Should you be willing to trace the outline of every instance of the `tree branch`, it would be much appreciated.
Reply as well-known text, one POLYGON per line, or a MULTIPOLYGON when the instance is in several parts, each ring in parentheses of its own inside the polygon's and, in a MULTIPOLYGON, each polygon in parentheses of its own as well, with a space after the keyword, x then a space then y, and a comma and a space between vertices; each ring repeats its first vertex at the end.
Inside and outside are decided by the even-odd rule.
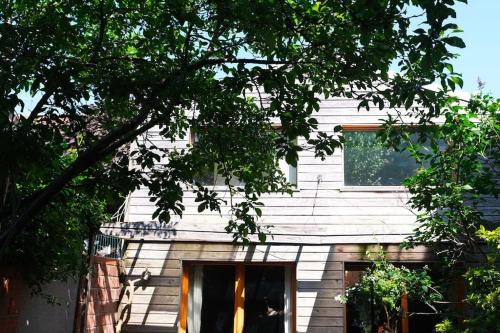
MULTIPOLYGON (((166 116, 152 118, 139 128, 139 126, 146 121, 151 110, 146 106, 135 118, 112 131, 98 141, 91 147, 80 154, 73 163, 58 176, 52 183, 23 201, 23 209, 18 216, 12 219, 10 225, 0 235, 0 255, 2 255, 15 236, 27 226, 35 215, 46 205, 75 177, 82 172, 86 170, 113 151, 160 122, 166 116)), ((225 59, 203 59, 176 71, 160 82, 157 86, 145 100, 148 101, 156 97, 160 91, 166 88, 171 84, 176 86, 180 86, 176 79, 180 78, 184 81, 187 74, 207 66, 220 64, 225 62, 225 59)), ((174 108, 176 103, 170 103, 170 109, 174 108)), ((7 221, 2 221, 2 225, 7 226, 7 221)), ((176 100, 180 98, 180 94, 176 94, 176 100)), ((5 216, 10 214, 1 214, 5 216)))
POLYGON ((43 108, 46 104, 49 99, 52 95, 54 91, 53 89, 48 89, 39 100, 27 119, 28 124, 33 122, 36 117, 42 112, 43 108))

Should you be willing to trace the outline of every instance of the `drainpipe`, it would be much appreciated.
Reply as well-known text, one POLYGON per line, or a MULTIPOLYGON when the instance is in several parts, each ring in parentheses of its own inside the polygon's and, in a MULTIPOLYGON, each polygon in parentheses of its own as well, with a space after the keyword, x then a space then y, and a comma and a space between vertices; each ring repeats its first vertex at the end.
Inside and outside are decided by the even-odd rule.
POLYGON ((372 333, 376 333, 377 331, 377 329, 375 325, 374 300, 374 283, 372 279, 371 278, 370 289, 370 309, 371 325, 371 329, 372 333))
POLYGON ((87 284, 86 289, 84 295, 84 300, 82 304, 83 309, 82 314, 81 320, 84 320, 79 325, 81 333, 85 333, 87 326, 88 302, 90 292, 91 288, 91 278, 92 278, 91 274, 93 267, 95 251, 94 242, 95 244, 95 237, 96 237, 95 233, 91 233, 89 240, 88 249, 87 253, 89 257, 88 259, 87 272, 87 284))

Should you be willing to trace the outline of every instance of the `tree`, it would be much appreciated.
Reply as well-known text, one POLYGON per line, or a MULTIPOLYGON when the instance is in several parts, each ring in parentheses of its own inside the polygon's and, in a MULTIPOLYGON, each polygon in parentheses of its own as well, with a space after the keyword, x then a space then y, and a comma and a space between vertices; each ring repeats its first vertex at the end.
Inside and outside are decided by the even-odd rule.
MULTIPOLYGON (((443 109, 444 123, 425 129, 419 143, 407 144, 406 148, 423 167, 415 176, 406 179, 404 183, 411 193, 409 204, 412 208, 421 212, 417 218, 420 225, 409 239, 407 245, 424 244, 434 249, 448 266, 451 279, 465 272, 457 269, 457 262, 470 260, 479 255, 479 260, 475 259, 477 267, 469 267, 464 276, 468 286, 468 295, 465 300, 470 306, 471 310, 468 314, 466 332, 492 332, 500 329, 497 318, 499 309, 499 284, 500 280, 498 234, 499 230, 495 221, 498 216, 498 202, 500 191, 498 186, 500 158, 500 100, 487 95, 481 94, 473 97, 466 103, 455 98, 449 98, 447 107, 443 109), (428 143, 424 149, 423 143, 428 143)), ((397 128, 388 124, 381 138, 398 147, 401 140, 408 142, 408 133, 404 127, 397 128)), ((450 319, 439 325, 439 330, 451 332, 455 324, 450 319)))
POLYGON ((245 185, 239 193, 245 200, 233 206, 234 216, 226 229, 238 238, 260 231, 254 219, 260 215, 258 198, 262 192, 288 190, 275 160, 282 157, 295 164, 298 147, 295 137, 303 136, 319 158, 330 153, 341 144, 333 133, 319 131, 313 114, 319 108, 318 95, 359 97, 361 107, 410 106, 415 102, 422 106, 412 111, 424 118, 440 113, 439 100, 447 90, 462 82, 448 61, 454 56, 449 47, 464 47, 463 42, 456 36, 457 26, 448 19, 455 17, 454 0, 306 1, 133 1, 4 1, 0 5, 0 72, 2 79, 0 98, 0 145, 1 167, 0 249, 3 254, 21 232, 33 232, 35 224, 62 192, 75 185, 82 174, 94 175, 83 182, 92 189, 93 177, 105 173, 124 191, 141 185, 148 186, 157 203, 157 215, 161 221, 168 221, 171 213, 182 214, 182 188, 188 186, 198 193, 201 209, 218 209, 222 203, 216 194, 192 183, 193 176, 201 166, 217 162, 222 176, 243 178, 245 185), (134 157, 141 166, 151 170, 147 175, 110 162, 116 150, 157 125, 164 137, 173 140, 185 136, 189 126, 203 131, 203 144, 197 144, 187 151, 170 151, 154 146, 139 146, 134 157), (63 142, 77 137, 76 158, 63 167, 52 162, 61 156, 55 153, 47 162, 34 155, 29 161, 22 153, 26 147, 40 149, 50 142, 50 136, 61 137, 63 142), (44 174, 41 186, 28 187, 30 173, 44 174), (34 107, 29 108, 20 97, 24 92, 34 97, 34 107), (272 120, 279 118, 282 128, 278 135, 270 130, 272 120), (437 93, 424 87, 437 80, 444 89, 437 93), (165 166, 152 168, 161 157, 169 158, 165 166), (391 77, 388 73, 392 64, 400 71, 391 77), (91 121, 98 122, 97 130, 88 130, 91 121), (197 110, 197 118, 189 117, 189 110, 197 110))
MULTIPOLYGON (((124 197, 119 195, 125 191, 120 187, 119 174, 110 174, 109 164, 116 164, 115 169, 127 167, 127 150, 118 151, 112 161, 108 160, 104 161, 74 178, 71 183, 64 187, 41 212, 34 217, 32 226, 18 234, 13 245, 8 248, 1 265, 14 265, 34 292, 42 292, 41 286, 46 282, 54 280, 64 280, 70 277, 77 277, 82 267, 82 254, 84 250, 84 241, 97 233, 101 222, 107 222, 124 197)), ((56 128, 39 123, 46 118, 37 121, 32 127, 43 127, 38 131, 24 133, 23 142, 11 148, 16 150, 17 174, 23 174, 23 179, 16 179, 16 193, 18 197, 26 196, 46 186, 55 174, 66 168, 77 158, 79 137, 73 139, 65 137, 68 122, 59 123, 56 128), (32 135, 37 135, 37 140, 48 142, 44 145, 33 145, 32 135), (41 164, 48 166, 44 168, 38 166, 41 164)), ((12 161, 2 161, 2 171, 5 165, 12 161)), ((16 197, 12 196, 8 198, 15 201, 16 197)), ((94 127, 91 131, 97 131, 94 127)), ((12 205, 18 204, 14 201, 12 205)))

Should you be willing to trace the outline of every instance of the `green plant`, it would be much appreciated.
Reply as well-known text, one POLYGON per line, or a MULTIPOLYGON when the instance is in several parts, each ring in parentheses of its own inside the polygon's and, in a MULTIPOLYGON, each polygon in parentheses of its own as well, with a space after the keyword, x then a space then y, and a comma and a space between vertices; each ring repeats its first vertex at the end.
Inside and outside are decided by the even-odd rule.
MULTIPOLYGON (((493 198, 499 198, 500 190, 497 182, 500 159, 500 150, 498 146, 500 139, 500 101, 488 95, 472 96, 467 104, 451 97, 443 113, 445 120, 443 124, 425 128, 423 138, 432 142, 427 149, 423 149, 422 143, 408 144, 405 150, 411 153, 419 163, 427 165, 419 170, 418 174, 405 180, 404 184, 412 194, 408 202, 410 207, 421 212, 417 219, 420 225, 409 239, 410 244, 421 243, 434 247, 450 265, 454 265, 458 259, 463 258, 464 254, 481 251, 476 233, 480 225, 491 226, 482 206, 493 198)), ((393 128, 392 137, 397 137, 401 131, 393 128)), ((402 133, 405 143, 409 140, 402 133)))
POLYGON ((410 247, 416 244, 424 244, 433 249, 448 267, 448 280, 455 279, 462 275, 466 278, 468 295, 464 301, 469 305, 469 311, 457 315, 455 307, 450 308, 450 317, 438 325, 439 330, 446 332, 464 331, 481 333, 498 331, 499 291, 500 278, 499 261, 499 230, 491 220, 499 211, 495 207, 500 195, 500 189, 498 185, 500 158, 500 100, 484 94, 473 95, 468 102, 460 101, 455 98, 449 98, 443 113, 445 123, 422 128, 422 142, 411 143, 403 127, 393 127, 390 121, 381 136, 393 146, 400 146, 401 141, 407 143, 405 150, 413 155, 416 161, 424 166, 416 175, 405 180, 404 184, 412 194, 409 200, 410 207, 420 212, 417 217, 419 224, 414 233, 404 245, 410 247), (466 261, 472 256, 483 258, 474 266, 470 267, 465 271, 456 268, 459 261, 466 261), (461 328, 456 319, 461 316, 465 317, 465 327, 461 328), (422 149, 424 139, 431 142, 429 149, 422 149))
POLYGON ((349 302, 354 306, 359 317, 359 325, 366 333, 373 332, 372 321, 378 322, 378 320, 371 318, 372 312, 378 318, 383 318, 385 329, 389 332, 397 332, 398 323, 402 317, 401 299, 404 293, 410 300, 424 302, 433 312, 437 311, 431 302, 443 299, 442 296, 433 286, 433 282, 428 273, 428 268, 416 269, 409 269, 403 266, 396 266, 386 260, 384 252, 380 251, 376 256, 370 253, 366 254, 372 259, 372 266, 365 270, 359 282, 352 287, 347 289, 344 294, 336 298, 341 302, 345 304, 349 302))
POLYGON ((477 267, 470 267, 464 275, 467 286, 467 295, 465 301, 469 308, 467 317, 459 330, 457 323, 447 318, 436 326, 437 332, 447 333, 456 333, 460 332, 469 333, 483 333, 496 332, 500 331, 500 324, 498 320, 498 314, 500 310, 500 227, 493 230, 488 230, 482 225, 477 232, 477 236, 488 243, 488 251, 486 263, 477 267))
POLYGON ((488 243, 487 262, 483 265, 479 267, 472 267, 468 269, 464 276, 467 284, 468 290, 467 296, 465 301, 470 307, 472 315, 467 318, 466 323, 467 326, 466 333, 479 333, 496 332, 500 331, 500 323, 498 319, 498 315, 500 311, 500 226, 493 230, 487 230, 482 225, 477 232, 477 236, 488 243))

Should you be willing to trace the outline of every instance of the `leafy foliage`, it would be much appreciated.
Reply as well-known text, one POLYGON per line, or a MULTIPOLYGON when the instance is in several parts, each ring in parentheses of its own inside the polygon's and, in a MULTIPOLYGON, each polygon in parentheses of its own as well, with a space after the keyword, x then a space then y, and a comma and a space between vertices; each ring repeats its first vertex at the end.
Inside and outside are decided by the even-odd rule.
POLYGON ((471 333, 478 333, 497 332, 500 328, 500 324, 498 321, 498 313, 500 309, 500 227, 489 231, 481 226, 477 233, 478 237, 486 241, 490 248, 486 264, 483 266, 470 268, 465 274, 468 289, 468 293, 465 301, 470 307, 470 316, 464 321, 467 325, 465 329, 460 328, 452 321, 448 319, 440 323, 436 327, 438 332, 447 333, 456 333, 460 332, 471 333))
POLYGON ((246 181, 243 190, 233 189, 243 199, 233 203, 234 218, 227 227, 237 239, 248 240, 247 235, 260 232, 256 222, 259 215, 258 196, 267 191, 288 191, 276 159, 284 158, 293 165, 300 149, 312 149, 317 157, 324 157, 340 146, 339 138, 330 131, 319 130, 314 114, 319 108, 319 96, 342 96, 359 98, 361 107, 369 108, 373 101, 379 108, 420 105, 411 111, 424 119, 440 113, 440 98, 462 81, 449 62, 454 55, 450 48, 465 46, 456 35, 457 26, 449 20, 455 16, 454 0, 369 0, 312 2, 287 0, 217 1, 200 0, 180 1, 33 1, 0 1, 0 134, 0 155, 6 163, 1 179, 0 248, 3 255, 19 234, 33 231, 36 221, 67 187, 71 187, 79 176, 122 175, 110 184, 89 181, 89 196, 96 199, 98 183, 107 188, 116 186, 122 191, 141 186, 147 187, 158 209, 155 215, 161 222, 168 222, 172 214, 183 214, 182 194, 185 187, 197 192, 201 210, 208 208, 217 211, 224 202, 211 190, 191 184, 198 168, 218 163, 225 178, 237 177, 246 181), (53 166, 62 154, 42 156, 21 154, 27 147, 37 149, 53 144, 49 133, 56 135, 62 122, 66 124, 59 140, 67 143, 74 138, 79 138, 74 160, 63 168, 53 166), (187 150, 167 150, 148 139, 147 131, 155 127, 166 140, 185 138, 189 127, 206 128, 203 141, 187 150), (136 168, 127 169, 109 162, 120 147, 139 138, 134 147, 136 168), (44 173, 43 182, 30 186, 29 175, 33 173, 44 173), (436 80, 444 90, 437 92, 423 88, 436 80), (282 127, 278 135, 268 130, 277 119, 282 127), (307 147, 298 146, 295 139, 300 136, 306 138, 307 147), (22 95, 33 97, 33 107, 23 101, 22 95), (390 77, 388 73, 393 63, 399 73, 390 77), (92 120, 100 125, 90 131, 92 120), (407 12, 411 4, 418 14, 407 12))
MULTIPOLYGON (((124 168, 128 165, 126 152, 122 152, 112 161, 106 161, 78 175, 61 191, 55 196, 53 201, 35 217, 32 227, 19 233, 2 261, 2 265, 15 265, 22 274, 26 282, 32 286, 34 292, 40 292, 43 283, 54 280, 62 280, 77 276, 81 268, 82 253, 84 249, 84 241, 90 234, 98 231, 101 222, 109 220, 111 214, 123 198, 119 193, 126 193, 126 189, 120 188, 115 181, 121 175, 109 171, 109 164, 114 163, 124 168)), ((52 120, 41 118, 32 125, 36 128, 43 127, 35 134, 26 132, 26 145, 21 146, 23 150, 14 152, 17 160, 2 160, 0 167, 2 178, 6 181, 15 181, 17 197, 11 196, 11 201, 4 201, 4 205, 17 208, 23 203, 15 200, 20 197, 28 196, 44 188, 52 179, 54 175, 68 167, 77 157, 77 146, 83 139, 83 133, 68 143, 65 133, 67 122, 54 127, 46 125, 52 120), (30 145, 30 135, 39 135, 37 139, 45 141, 46 145, 30 145), (16 172, 8 172, 13 163, 18 165, 16 172), (40 167, 39 163, 44 163, 45 167, 40 167)))
POLYGON ((490 251, 487 256, 487 263, 483 266, 470 268, 465 274, 468 290, 466 301, 471 307, 474 315, 466 321, 468 326, 466 333, 482 333, 500 331, 500 324, 498 321, 498 314, 500 310, 500 227, 490 231, 481 226, 477 233, 477 235, 488 243, 490 251))
MULTIPOLYGON (((449 264, 453 264, 467 252, 480 251, 475 233, 481 225, 491 225, 485 213, 484 206, 493 199, 499 197, 500 191, 498 185, 498 166, 500 162, 500 151, 497 146, 500 141, 500 103, 489 96, 474 96, 466 106, 451 97, 449 106, 443 113, 445 123, 427 129, 427 138, 432 141, 431 149, 421 150, 421 144, 410 144, 406 149, 421 163, 427 162, 429 167, 420 169, 418 174, 407 179, 404 183, 412 195, 409 201, 410 207, 422 211, 417 220, 421 225, 410 239, 413 243, 417 242, 439 247, 439 251, 449 264), (447 148, 443 149, 441 142, 446 142, 447 148)), ((496 213, 485 211, 492 216, 496 213)))
POLYGON ((405 293, 409 300, 421 301, 426 304, 434 311, 437 311, 431 303, 441 299, 441 294, 433 288, 433 282, 431 278, 428 274, 427 266, 420 270, 413 269, 409 269, 403 266, 399 267, 387 261, 383 252, 381 251, 375 256, 368 254, 372 261, 372 267, 367 268, 363 273, 359 282, 354 286, 346 290, 345 295, 336 298, 345 304, 349 302, 355 305, 357 312, 360 317, 359 324, 364 332, 373 332, 370 315, 373 305, 376 318, 382 318, 388 332, 397 332, 398 322, 402 318, 401 298, 405 293))
MULTIPOLYGON (((470 267, 464 276, 468 286, 468 295, 465 301, 471 306, 468 315, 466 332, 491 332, 499 330, 498 321, 500 272, 499 267, 499 230, 493 221, 498 215, 498 209, 493 208, 498 201, 500 192, 498 184, 500 159, 500 101, 486 95, 478 95, 472 97, 467 104, 450 97, 448 106, 443 113, 444 123, 426 129, 427 139, 432 142, 430 151, 421 150, 421 144, 409 144, 406 149, 419 163, 428 163, 427 168, 422 168, 417 175, 406 179, 405 184, 412 195, 409 201, 410 206, 422 212, 418 217, 419 226, 406 245, 410 246, 423 243, 433 248, 450 268, 455 268, 458 260, 467 260, 472 255, 483 254, 483 262, 476 267, 470 267), (442 142, 447 144, 443 149, 442 142)), ((400 135, 401 130, 388 125, 385 138, 394 144, 406 139, 400 135)), ((463 332, 453 320, 447 319, 436 327, 442 332, 463 332)), ((454 269, 449 269, 451 278, 459 273, 454 269)))

